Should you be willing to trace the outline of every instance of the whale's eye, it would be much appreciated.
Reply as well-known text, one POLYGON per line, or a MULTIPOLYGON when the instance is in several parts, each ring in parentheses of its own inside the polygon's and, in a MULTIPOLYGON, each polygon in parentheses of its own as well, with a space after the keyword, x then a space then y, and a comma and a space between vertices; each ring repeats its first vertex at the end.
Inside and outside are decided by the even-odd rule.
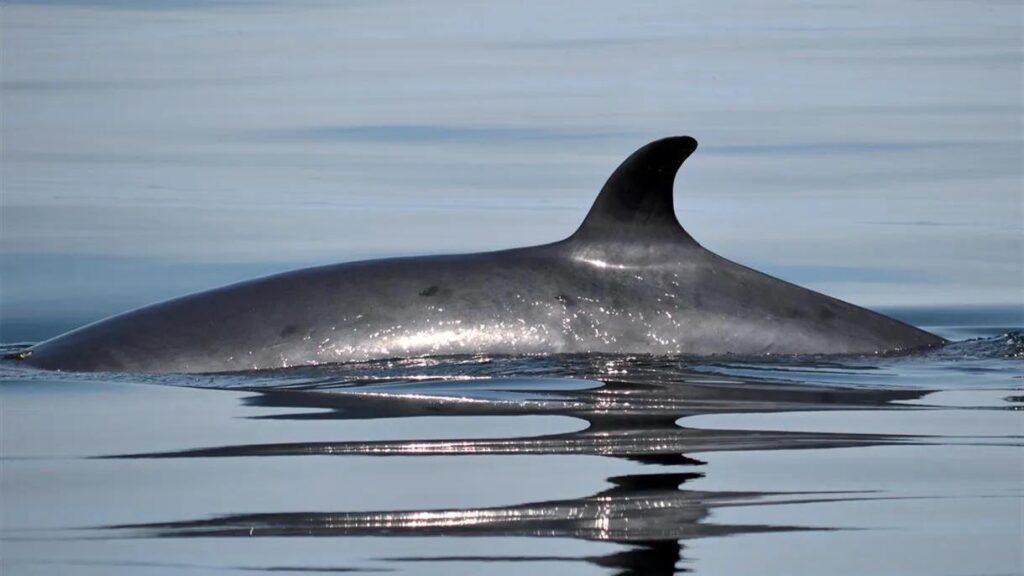
POLYGON ((439 290, 438 286, 432 285, 419 292, 420 296, 428 297, 437 294, 439 290))

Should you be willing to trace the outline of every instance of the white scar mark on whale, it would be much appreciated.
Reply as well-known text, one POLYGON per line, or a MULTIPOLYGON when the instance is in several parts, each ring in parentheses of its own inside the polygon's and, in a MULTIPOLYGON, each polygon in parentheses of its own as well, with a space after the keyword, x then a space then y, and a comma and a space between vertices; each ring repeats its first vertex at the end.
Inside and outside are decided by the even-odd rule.
POLYGON ((579 257, 581 258, 576 258, 576 260, 598 268, 605 269, 609 268, 623 270, 629 269, 630 267, 625 265, 610 263, 609 262, 593 258, 589 258, 579 257))

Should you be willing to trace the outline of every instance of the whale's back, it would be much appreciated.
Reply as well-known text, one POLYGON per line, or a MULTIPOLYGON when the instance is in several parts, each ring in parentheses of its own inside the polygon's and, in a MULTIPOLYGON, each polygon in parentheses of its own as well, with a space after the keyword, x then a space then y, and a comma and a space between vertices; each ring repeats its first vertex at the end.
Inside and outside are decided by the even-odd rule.
POLYGON ((19 355, 29 363, 44 368, 81 371, 196 372, 259 369, 332 362, 446 354, 524 354, 578 352, 676 354, 854 354, 899 352, 941 344, 942 339, 896 320, 783 281, 719 257, 701 246, 684 230, 674 212, 673 186, 676 172, 697 145, 691 137, 675 137, 652 142, 633 153, 611 175, 579 229, 566 240, 549 245, 487 253, 357 262, 290 272, 175 299, 104 320, 38 344, 19 355))

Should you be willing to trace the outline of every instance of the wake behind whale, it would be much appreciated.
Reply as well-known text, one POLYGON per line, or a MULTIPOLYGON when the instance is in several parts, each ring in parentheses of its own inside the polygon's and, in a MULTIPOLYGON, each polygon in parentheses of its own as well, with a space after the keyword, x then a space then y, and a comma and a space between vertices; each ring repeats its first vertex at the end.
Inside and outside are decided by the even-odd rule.
POLYGON ((580 228, 566 240, 546 245, 485 253, 388 259, 339 264, 284 273, 178 298, 105 319, 38 344, 17 354, 24 362, 41 368, 73 371, 208 372, 259 369, 425 355, 586 353, 713 354, 845 354, 898 352, 939 345, 943 339, 893 319, 763 274, 725 259, 700 246, 679 224, 673 206, 673 184, 678 168, 697 148, 695 139, 681 135, 652 142, 633 153, 610 176, 580 228))

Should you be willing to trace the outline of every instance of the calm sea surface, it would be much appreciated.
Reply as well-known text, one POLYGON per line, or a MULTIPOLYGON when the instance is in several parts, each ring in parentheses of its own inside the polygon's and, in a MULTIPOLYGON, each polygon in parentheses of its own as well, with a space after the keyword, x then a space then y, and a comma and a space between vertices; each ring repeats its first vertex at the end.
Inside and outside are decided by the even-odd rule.
POLYGON ((710 359, 606 356, 424 358, 266 372, 201 376, 59 375, 0 361, 0 570, 4 575, 387 571, 420 574, 890 574, 1003 575, 1024 573, 1024 304, 1022 9, 1018 2, 558 2, 362 2, 50 0, 5 2, 0 12, 0 347, 10 349, 137 306, 230 282, 309 265, 385 256, 476 251, 557 241, 575 230, 609 172, 635 148, 658 137, 689 133, 702 143, 675 181, 681 223, 700 243, 730 259, 916 324, 955 341, 942 349, 904 357, 710 359))

